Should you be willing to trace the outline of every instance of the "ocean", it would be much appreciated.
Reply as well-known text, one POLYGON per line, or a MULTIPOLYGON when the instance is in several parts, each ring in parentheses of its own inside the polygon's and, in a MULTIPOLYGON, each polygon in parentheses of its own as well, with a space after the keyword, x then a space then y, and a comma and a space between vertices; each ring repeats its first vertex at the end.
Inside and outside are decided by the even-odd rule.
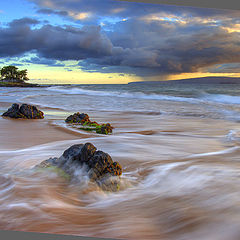
POLYGON ((210 117, 214 114, 218 118, 223 118, 236 117, 240 100, 240 84, 198 84, 182 84, 166 83, 164 84, 128 84, 120 85, 116 84, 112 85, 108 84, 90 85, 68 85, 54 86, 42 88, 31 88, 11 89, 1 88, 0 101, 16 100, 20 102, 30 102, 45 107, 58 108, 68 112, 83 111, 101 111, 124 112, 130 111, 148 114, 158 112, 164 114, 179 114, 183 116, 188 116, 187 112, 192 112, 203 116, 210 117), (179 103, 182 107, 178 107, 179 103))
POLYGON ((177 83, 153 84, 136 84, 121 85, 60 85, 37 88, 0 88, 0 112, 2 113, 15 102, 37 105, 45 114, 45 120, 30 120, 32 124, 19 120, 0 119, 0 229, 17 230, 129 239, 171 239, 175 240, 209 239, 224 240, 239 239, 240 205, 240 84, 181 84, 177 83), (54 173, 36 172, 33 167, 49 157, 60 156, 66 148, 74 144, 91 142, 99 149, 109 153, 114 161, 118 161, 123 166, 123 173, 120 191, 115 193, 106 193, 89 182, 84 169, 75 173, 78 181, 68 183, 54 173), (80 130, 65 123, 65 118, 75 112, 87 113, 92 121, 112 124, 114 128, 111 135, 100 135, 80 130), (42 126, 41 131, 34 131, 34 126, 42 126), (51 129, 59 131, 55 138, 52 134, 51 129), (67 133, 67 140, 62 136, 67 133))

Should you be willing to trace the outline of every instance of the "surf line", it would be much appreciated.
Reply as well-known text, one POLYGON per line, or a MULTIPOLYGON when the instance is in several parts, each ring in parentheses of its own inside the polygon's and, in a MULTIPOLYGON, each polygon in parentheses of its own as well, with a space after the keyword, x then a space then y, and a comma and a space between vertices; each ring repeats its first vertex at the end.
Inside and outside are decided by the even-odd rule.
POLYGON ((219 151, 214 152, 210 152, 197 154, 193 154, 184 158, 184 159, 195 158, 200 157, 211 156, 218 155, 222 155, 230 153, 232 153, 240 148, 237 146, 236 146, 228 149, 227 149, 219 151))

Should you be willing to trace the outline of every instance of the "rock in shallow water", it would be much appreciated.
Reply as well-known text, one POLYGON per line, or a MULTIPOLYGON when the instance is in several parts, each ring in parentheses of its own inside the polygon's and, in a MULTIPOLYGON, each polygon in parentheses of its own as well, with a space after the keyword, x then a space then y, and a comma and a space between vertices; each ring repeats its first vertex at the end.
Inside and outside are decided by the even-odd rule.
POLYGON ((64 151, 63 155, 59 158, 51 158, 42 162, 35 167, 45 168, 54 167, 60 168, 62 170, 72 178, 73 178, 77 168, 82 167, 86 167, 86 170, 91 181, 95 181, 103 190, 108 191, 117 191, 119 188, 119 181, 122 174, 122 169, 121 165, 117 162, 113 162, 113 161, 110 155, 102 151, 98 151, 94 145, 90 143, 84 144, 77 144, 72 146, 64 151))
POLYGON ((41 111, 37 109, 38 108, 32 105, 24 104, 23 103, 20 107, 19 104, 14 103, 5 113, 4 112, 2 116, 6 117, 15 118, 33 119, 43 119, 44 117, 44 113, 41 111))
POLYGON ((94 131, 99 134, 107 134, 112 133, 113 127, 109 124, 111 123, 103 124, 98 124, 97 122, 93 121, 91 121, 88 115, 89 114, 81 113, 77 112, 72 115, 68 116, 65 120, 66 123, 71 124, 80 124, 84 127, 79 128, 82 130, 89 131, 94 131))
POLYGON ((106 123, 108 124, 103 124, 98 128, 96 128, 96 133, 103 134, 107 134, 112 133, 113 127, 109 124, 111 123, 106 123))
POLYGON ((65 122, 70 123, 77 123, 84 124, 86 122, 90 122, 89 117, 87 114, 81 113, 81 115, 78 111, 78 113, 74 113, 74 114, 67 117, 65 121, 65 122))

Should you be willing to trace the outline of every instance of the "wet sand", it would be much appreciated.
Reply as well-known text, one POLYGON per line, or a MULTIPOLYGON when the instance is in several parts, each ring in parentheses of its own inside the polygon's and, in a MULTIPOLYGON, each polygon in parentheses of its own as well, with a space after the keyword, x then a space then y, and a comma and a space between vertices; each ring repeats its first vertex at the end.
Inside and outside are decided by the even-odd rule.
MULTIPOLYGON (((59 109, 45 108, 40 108, 45 114, 45 119, 36 119, 32 120, 26 119, 13 119, 5 117, 0 117, 0 150, 13 150, 31 147, 36 145, 45 144, 52 142, 58 141, 80 139, 89 137, 89 135, 84 134, 54 125, 52 122, 60 117, 58 115, 62 118, 64 118, 60 115, 65 113, 59 109)), ((0 102, 0 107, 1 111, 0 114, 8 109, 12 103, 0 102)))
POLYGON ((13 150, 18 149, 25 148, 41 144, 49 143, 50 142, 66 140, 82 138, 85 136, 79 133, 78 134, 73 132, 61 130, 53 126, 51 126, 49 120, 30 120, 14 119, 4 118, 0 117, 0 150, 13 150))
MULTIPOLYGON (((240 235, 238 228, 240 219, 239 210, 239 204, 240 182, 239 178, 240 166, 238 157, 240 150, 231 142, 226 142, 226 136, 230 129, 238 129, 238 123, 221 120, 193 118, 182 118, 173 116, 155 115, 144 116, 144 123, 139 115, 128 113, 92 113, 95 120, 103 122, 107 119, 116 127, 112 136, 97 136, 93 134, 78 132, 67 129, 56 123, 63 122, 66 112, 60 112, 56 109, 40 109, 46 112, 46 118, 42 120, 17 120, 0 118, 0 146, 2 167, 0 177, 0 228, 8 230, 18 230, 91 236, 130 239, 177 239, 238 240, 240 235), (118 193, 106 193, 86 181, 86 177, 83 172, 78 173, 80 180, 78 184, 69 183, 51 172, 40 173, 32 170, 33 166, 50 157, 59 156, 69 146, 87 141, 91 142, 100 149, 109 153, 115 161, 119 161, 123 168, 123 189, 118 193)), ((0 108, 5 109, 10 104, 4 103, 0 108)))

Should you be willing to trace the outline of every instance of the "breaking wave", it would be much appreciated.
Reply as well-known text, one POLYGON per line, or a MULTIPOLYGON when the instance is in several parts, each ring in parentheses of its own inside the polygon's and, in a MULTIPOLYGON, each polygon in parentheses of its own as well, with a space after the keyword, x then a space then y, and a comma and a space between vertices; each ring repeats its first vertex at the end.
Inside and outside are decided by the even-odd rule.
POLYGON ((220 94, 209 94, 205 92, 201 92, 201 94, 200 95, 198 91, 196 91, 195 97, 174 96, 170 95, 162 94, 151 93, 147 94, 142 92, 126 91, 107 91, 101 90, 103 91, 85 89, 77 87, 72 88, 60 87, 50 87, 46 89, 49 91, 61 93, 68 95, 86 95, 91 96, 114 97, 129 98, 138 99, 155 100, 168 101, 185 102, 194 103, 209 102, 225 104, 240 104, 240 96, 235 96, 220 94))

